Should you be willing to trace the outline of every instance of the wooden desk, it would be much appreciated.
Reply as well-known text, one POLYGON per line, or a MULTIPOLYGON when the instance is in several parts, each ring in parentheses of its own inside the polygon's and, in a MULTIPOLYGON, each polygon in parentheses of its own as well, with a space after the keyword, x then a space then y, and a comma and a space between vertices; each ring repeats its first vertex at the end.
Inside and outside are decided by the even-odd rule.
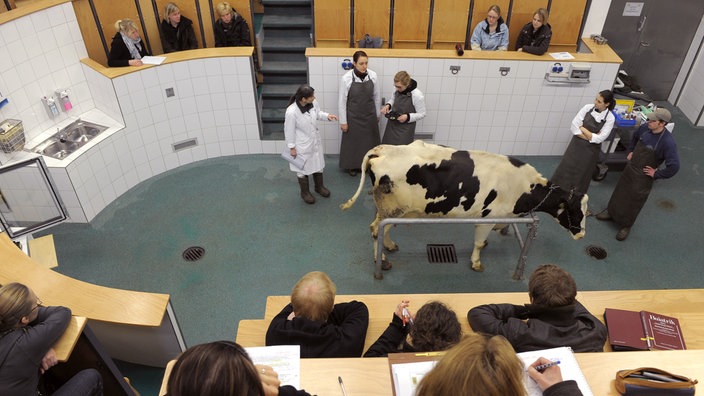
POLYGON ((66 362, 69 358, 87 322, 87 318, 73 316, 65 332, 53 346, 57 356, 57 360, 60 362, 66 362))
MULTIPOLYGON (((342 377, 348 396, 392 396, 391 382, 387 358, 338 358, 336 359, 301 359, 301 388, 312 394, 323 395, 341 395, 337 377, 342 377)), ((618 370, 648 366, 657 367, 671 372, 700 380, 704 379, 704 350, 688 350, 682 351, 607 352, 603 353, 577 353, 577 359, 594 394, 600 396, 619 395, 612 383, 618 370)))
MULTIPOLYGON (((603 321, 603 312, 606 307, 638 311, 645 309, 654 312, 675 317, 679 319, 688 349, 704 349, 704 289, 673 289, 669 290, 625 290, 603 291, 584 291, 578 292, 577 298, 590 312, 603 321)), ((391 316, 397 304, 403 299, 409 299, 414 311, 427 302, 436 300, 445 303, 455 311, 462 326, 463 332, 471 332, 466 316, 469 309, 478 305, 494 303, 510 303, 520 305, 528 303, 528 292, 514 292, 510 293, 468 293, 424 294, 336 295, 336 303, 353 300, 363 301, 367 306, 370 314, 370 326, 367 333, 367 347, 378 338, 391 320, 391 316)), ((268 296, 267 300, 264 319, 267 324, 290 300, 290 296, 268 296)), ((264 345, 264 334, 261 334, 261 345, 264 345)))

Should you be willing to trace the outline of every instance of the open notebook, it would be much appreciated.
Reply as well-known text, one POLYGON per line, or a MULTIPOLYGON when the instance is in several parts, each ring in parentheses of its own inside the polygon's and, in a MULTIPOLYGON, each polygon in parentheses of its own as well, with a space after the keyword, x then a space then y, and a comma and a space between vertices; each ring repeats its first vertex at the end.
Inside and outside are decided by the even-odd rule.
MULTIPOLYGON (((575 380, 584 396, 594 396, 584 376, 572 350, 570 347, 559 347, 557 348, 547 349, 527 352, 517 353, 517 356, 525 363, 523 365, 527 367, 536 361, 541 356, 553 361, 560 361, 559 365, 563 380, 575 380)), ((535 382, 530 378, 526 372, 524 375, 524 382, 529 396, 541 396, 542 392, 535 382)))
MULTIPOLYGON (((442 353, 421 353, 417 354, 411 353, 401 353, 397 354, 389 354, 389 361, 392 383, 395 396, 414 396, 418 384, 426 373, 430 371, 441 357, 442 353)), ((549 349, 518 353, 517 355, 523 362, 526 367, 532 364, 541 356, 553 361, 560 360, 559 366, 564 380, 575 380, 584 396, 594 396, 570 347, 560 347, 549 349)), ((542 396, 542 392, 534 381, 530 378, 526 372, 523 377, 528 396, 542 396)))

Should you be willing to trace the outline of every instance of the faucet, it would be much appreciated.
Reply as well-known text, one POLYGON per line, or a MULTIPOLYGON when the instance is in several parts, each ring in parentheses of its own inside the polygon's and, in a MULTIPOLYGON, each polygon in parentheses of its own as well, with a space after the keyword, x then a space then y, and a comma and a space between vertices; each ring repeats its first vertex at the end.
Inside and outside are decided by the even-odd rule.
POLYGON ((59 140, 61 143, 65 143, 66 141, 66 135, 65 133, 61 133, 59 128, 57 126, 57 136, 59 140))

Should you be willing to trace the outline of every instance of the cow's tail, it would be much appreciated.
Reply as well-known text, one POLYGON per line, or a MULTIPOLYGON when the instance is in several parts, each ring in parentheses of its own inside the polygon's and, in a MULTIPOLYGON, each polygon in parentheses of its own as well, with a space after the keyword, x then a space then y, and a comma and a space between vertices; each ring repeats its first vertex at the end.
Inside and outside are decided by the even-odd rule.
POLYGON ((374 157, 369 151, 364 157, 361 167, 360 182, 357 190, 353 196, 344 203, 340 205, 341 210, 346 210, 350 208, 354 204, 361 193, 363 189, 364 185, 366 172, 368 166, 369 158, 374 157))

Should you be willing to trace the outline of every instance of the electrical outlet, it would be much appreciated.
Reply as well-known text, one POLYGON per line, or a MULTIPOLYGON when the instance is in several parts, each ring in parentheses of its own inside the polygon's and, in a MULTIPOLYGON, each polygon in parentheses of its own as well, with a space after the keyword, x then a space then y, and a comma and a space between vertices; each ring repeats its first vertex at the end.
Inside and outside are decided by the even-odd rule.
POLYGON ((166 88, 165 92, 167 97, 174 97, 175 95, 174 88, 166 88))

